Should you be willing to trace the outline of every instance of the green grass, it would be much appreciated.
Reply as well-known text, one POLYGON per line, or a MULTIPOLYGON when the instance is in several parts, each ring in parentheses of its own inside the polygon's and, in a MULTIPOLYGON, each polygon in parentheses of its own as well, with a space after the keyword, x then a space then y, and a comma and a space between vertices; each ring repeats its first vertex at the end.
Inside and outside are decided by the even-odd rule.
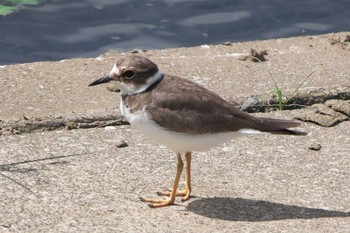
POLYGON ((5 2, 9 4, 0 3, 0 15, 5 16, 10 14, 17 10, 20 6, 25 4, 30 5, 35 5, 39 4, 39 0, 6 0, 5 2))
POLYGON ((274 84, 274 91, 276 92, 278 99, 278 109, 282 111, 287 104, 294 96, 305 82, 313 73, 313 71, 299 83, 299 84, 295 89, 291 95, 287 96, 285 94, 282 90, 283 82, 280 87, 271 72, 269 70, 270 77, 272 80, 274 84))
POLYGON ((15 11, 17 7, 15 6, 7 6, 0 4, 0 15, 1 15, 5 16, 10 14, 14 11, 15 11))

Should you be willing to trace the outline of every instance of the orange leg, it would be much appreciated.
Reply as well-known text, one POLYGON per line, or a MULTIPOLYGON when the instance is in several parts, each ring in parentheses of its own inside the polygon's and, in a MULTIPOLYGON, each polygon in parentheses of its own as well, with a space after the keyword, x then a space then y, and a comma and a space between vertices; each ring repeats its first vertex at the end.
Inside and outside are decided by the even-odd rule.
MULTIPOLYGON (((186 188, 183 190, 176 191, 175 196, 183 196, 182 200, 181 201, 183 202, 189 200, 191 192, 191 152, 187 152, 185 155, 186 159, 186 188)), ((161 196, 171 196, 174 190, 174 188, 172 191, 158 192, 157 194, 161 196)))
POLYGON ((172 191, 170 193, 169 197, 168 197, 165 199, 160 199, 144 198, 140 198, 141 201, 146 202, 150 202, 149 206, 154 208, 157 207, 161 207, 168 206, 174 204, 175 199, 179 182, 183 168, 184 165, 181 156, 181 154, 177 154, 177 170, 175 180, 174 182, 172 191))

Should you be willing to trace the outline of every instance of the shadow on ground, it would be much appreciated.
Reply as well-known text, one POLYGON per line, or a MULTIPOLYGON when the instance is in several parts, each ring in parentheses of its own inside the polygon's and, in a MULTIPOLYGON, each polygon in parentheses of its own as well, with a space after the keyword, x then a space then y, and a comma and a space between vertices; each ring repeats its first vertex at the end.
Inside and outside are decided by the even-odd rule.
POLYGON ((31 167, 32 168, 18 167, 18 166, 31 164, 32 163, 36 163, 40 162, 47 161, 51 164, 65 164, 70 162, 62 160, 60 160, 66 158, 85 155, 90 153, 76 153, 78 154, 73 154, 58 156, 50 156, 42 158, 29 160, 25 160, 11 163, 3 164, 0 163, 0 177, 7 179, 18 185, 37 197, 41 197, 40 196, 31 190, 29 186, 28 186, 21 180, 14 178, 9 175, 4 174, 4 172, 11 173, 19 173, 23 174, 33 172, 38 172, 39 169, 31 167))
POLYGON ((205 198, 192 201, 188 206, 188 210, 202 216, 231 221, 246 221, 251 222, 268 221, 290 219, 307 219, 333 217, 350 217, 350 212, 345 212, 303 207, 299 206, 288 205, 266 201, 252 200, 253 199, 234 198, 220 197, 218 198, 205 198))

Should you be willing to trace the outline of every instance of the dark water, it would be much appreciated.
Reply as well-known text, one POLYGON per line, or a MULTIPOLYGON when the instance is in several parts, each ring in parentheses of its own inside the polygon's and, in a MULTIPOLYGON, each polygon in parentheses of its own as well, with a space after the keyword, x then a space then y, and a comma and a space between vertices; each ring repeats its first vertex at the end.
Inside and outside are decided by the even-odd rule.
POLYGON ((0 17, 0 64, 5 64, 38 61, 43 60, 57 60, 75 57, 95 57, 109 49, 126 50, 137 48, 153 49, 194 46, 204 44, 214 44, 228 41, 232 42, 316 34, 344 31, 350 31, 350 0, 220 0, 156 0, 152 1, 132 0, 58 0, 45 2, 38 6, 27 7, 12 15, 5 17, 0 17))

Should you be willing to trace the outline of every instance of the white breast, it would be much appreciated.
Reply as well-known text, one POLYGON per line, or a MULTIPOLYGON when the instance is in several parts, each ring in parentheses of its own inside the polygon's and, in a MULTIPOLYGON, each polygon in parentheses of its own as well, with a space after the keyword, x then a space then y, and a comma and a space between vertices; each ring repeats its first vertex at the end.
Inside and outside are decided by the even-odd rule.
POLYGON ((194 135, 169 131, 162 127, 156 124, 151 118, 150 114, 147 112, 145 107, 140 111, 134 113, 130 113, 121 100, 120 109, 122 113, 134 128, 138 130, 145 135, 148 139, 163 145, 177 153, 183 153, 191 151, 205 151, 211 148, 230 140, 236 136, 240 136, 246 132, 233 132, 212 134, 194 135))

